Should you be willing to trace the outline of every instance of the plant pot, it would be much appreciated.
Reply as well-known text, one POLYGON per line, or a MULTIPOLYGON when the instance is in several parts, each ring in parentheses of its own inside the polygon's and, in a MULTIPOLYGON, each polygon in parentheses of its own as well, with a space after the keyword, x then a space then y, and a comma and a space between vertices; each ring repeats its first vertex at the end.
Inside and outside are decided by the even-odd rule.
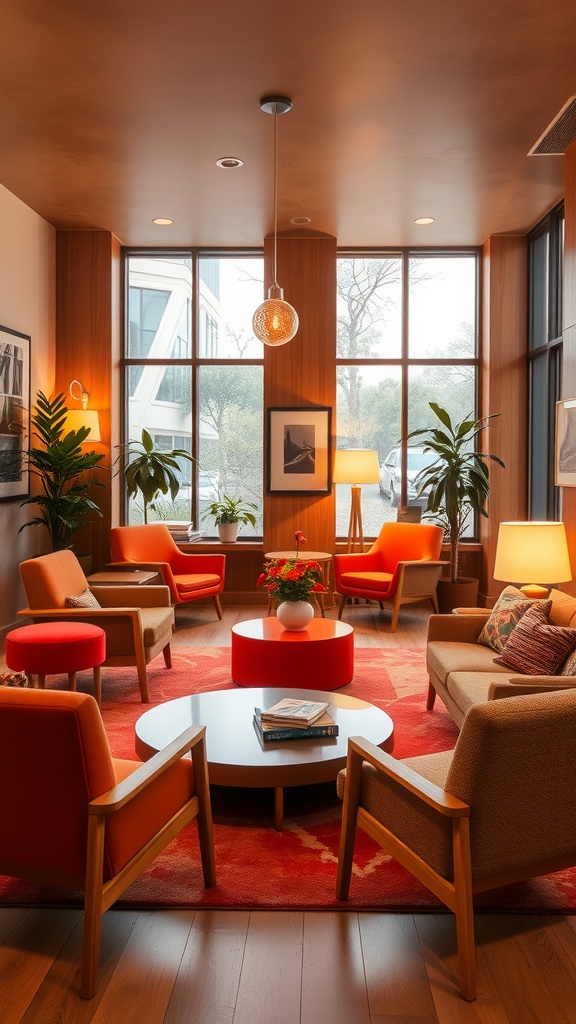
POLYGON ((283 627, 289 631, 302 631, 306 629, 314 616, 314 608, 309 602, 301 600, 299 601, 285 601, 279 604, 277 608, 277 617, 283 627))
POLYGON ((436 594, 440 613, 450 615, 455 607, 475 607, 477 603, 479 583, 478 579, 466 577, 459 577, 452 583, 449 577, 441 577, 438 582, 436 594))
POLYGON ((223 543, 235 543, 237 539, 239 524, 237 523, 230 523, 228 524, 219 524, 218 527, 219 540, 223 543))

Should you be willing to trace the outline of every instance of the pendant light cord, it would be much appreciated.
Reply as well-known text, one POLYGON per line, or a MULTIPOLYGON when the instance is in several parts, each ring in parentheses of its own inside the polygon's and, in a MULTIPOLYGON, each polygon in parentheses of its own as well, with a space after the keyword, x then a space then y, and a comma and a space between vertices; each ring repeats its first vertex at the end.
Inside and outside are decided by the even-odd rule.
POLYGON ((274 135, 273 152, 274 174, 273 202, 274 208, 274 283, 274 287, 278 287, 277 278, 277 114, 275 110, 273 117, 274 117, 274 135))

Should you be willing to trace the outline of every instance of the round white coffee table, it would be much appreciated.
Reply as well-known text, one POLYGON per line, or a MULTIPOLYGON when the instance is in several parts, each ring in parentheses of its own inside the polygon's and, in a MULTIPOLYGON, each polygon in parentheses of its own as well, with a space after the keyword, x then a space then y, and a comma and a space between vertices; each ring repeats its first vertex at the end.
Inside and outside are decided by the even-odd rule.
POLYGON ((233 787, 260 788, 273 787, 275 791, 275 827, 281 831, 283 816, 283 790, 285 786, 300 786, 333 780, 346 764, 348 736, 361 736, 391 753, 393 747, 394 724, 384 711, 365 701, 344 695, 312 690, 267 688, 210 691, 175 699, 153 707, 139 718, 135 726, 135 745, 138 756, 145 761, 192 725, 205 725, 209 777, 212 784, 233 787), (339 726, 339 736, 262 743, 253 724, 254 707, 269 708, 284 696, 319 701, 330 701, 328 712, 339 726))

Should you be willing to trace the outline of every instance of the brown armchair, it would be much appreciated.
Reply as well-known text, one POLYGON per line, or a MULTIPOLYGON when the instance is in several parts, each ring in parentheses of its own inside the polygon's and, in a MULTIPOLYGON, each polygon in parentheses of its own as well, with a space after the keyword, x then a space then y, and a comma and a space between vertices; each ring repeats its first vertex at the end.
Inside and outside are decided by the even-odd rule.
POLYGON ((168 589, 164 586, 103 586, 90 588, 100 608, 67 607, 67 598, 77 598, 89 589, 88 582, 76 557, 71 550, 67 549, 21 562, 20 570, 29 606, 18 613, 38 621, 81 621, 100 626, 106 632, 106 659, 103 666, 136 666, 142 702, 149 701, 146 667, 161 651, 167 668, 171 668, 171 652, 170 645, 174 623, 174 614, 168 589))
POLYGON ((219 620, 223 619, 219 595, 225 586, 225 554, 193 554, 182 552, 175 543, 166 526, 154 523, 140 526, 113 527, 110 532, 111 555, 116 569, 126 566, 158 572, 169 590, 174 605, 212 598, 219 620))
POLYGON ((576 865, 576 834, 573 826, 576 813, 576 694, 573 690, 508 698, 477 705, 468 712, 454 750, 399 761, 361 738, 350 738, 347 767, 338 778, 338 790, 344 801, 337 884, 338 899, 348 898, 356 825, 362 828, 427 887, 455 913, 462 995, 469 1000, 476 996, 473 906, 473 894, 576 865))
POLYGON ((0 687, 0 774, 11 783, 0 787, 0 873, 84 891, 84 926, 80 994, 91 999, 97 983, 102 914, 191 820, 197 818, 200 858, 205 886, 215 885, 215 868, 204 727, 193 726, 145 763, 112 758, 98 708, 91 695, 62 691, 0 687))
POLYGON ((400 605, 429 599, 437 613, 436 587, 443 567, 449 563, 439 560, 443 535, 442 529, 436 525, 399 522, 387 522, 383 526, 377 539, 367 552, 334 555, 335 590, 341 597, 338 613, 339 620, 349 597, 378 601, 382 608, 383 602, 393 602, 391 632, 395 632, 400 605))

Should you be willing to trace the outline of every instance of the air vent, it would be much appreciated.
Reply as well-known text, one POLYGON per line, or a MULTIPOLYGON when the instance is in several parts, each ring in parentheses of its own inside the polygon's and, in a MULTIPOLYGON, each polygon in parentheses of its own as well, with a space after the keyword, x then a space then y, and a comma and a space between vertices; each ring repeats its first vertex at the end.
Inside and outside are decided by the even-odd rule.
POLYGON ((528 155, 562 155, 576 139, 576 96, 572 96, 563 107, 530 150, 528 155))

